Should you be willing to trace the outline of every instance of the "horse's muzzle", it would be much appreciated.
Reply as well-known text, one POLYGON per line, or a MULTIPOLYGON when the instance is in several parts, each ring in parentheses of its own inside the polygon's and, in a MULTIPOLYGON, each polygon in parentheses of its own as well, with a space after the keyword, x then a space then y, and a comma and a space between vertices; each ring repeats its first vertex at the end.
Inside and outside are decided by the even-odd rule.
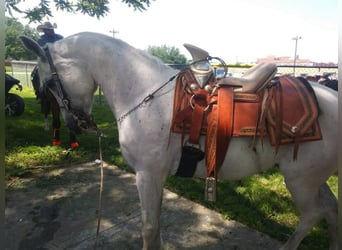
POLYGON ((97 133, 98 129, 96 124, 92 119, 88 120, 85 120, 77 119, 77 123, 78 127, 82 134, 83 132, 96 131, 97 133))
POLYGON ((66 113, 64 117, 65 119, 65 121, 69 129, 74 133, 78 135, 88 132, 93 131, 97 132, 98 130, 96 123, 93 120, 90 116, 86 116, 78 117, 77 115, 70 113, 66 113))

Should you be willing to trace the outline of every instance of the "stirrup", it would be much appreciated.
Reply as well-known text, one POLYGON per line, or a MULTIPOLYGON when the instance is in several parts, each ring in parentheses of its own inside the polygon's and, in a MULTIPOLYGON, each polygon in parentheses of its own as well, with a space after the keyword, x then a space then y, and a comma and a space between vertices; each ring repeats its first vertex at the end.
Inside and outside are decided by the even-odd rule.
POLYGON ((215 202, 216 200, 216 193, 217 189, 216 182, 217 182, 215 177, 208 177, 206 178, 205 191, 205 199, 206 201, 215 202))

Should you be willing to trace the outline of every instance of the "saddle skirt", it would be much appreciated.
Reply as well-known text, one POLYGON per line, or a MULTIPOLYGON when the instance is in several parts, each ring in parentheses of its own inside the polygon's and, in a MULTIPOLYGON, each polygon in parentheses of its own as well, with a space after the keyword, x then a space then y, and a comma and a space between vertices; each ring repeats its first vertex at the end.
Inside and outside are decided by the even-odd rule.
POLYGON ((267 109, 266 115, 267 129, 270 140, 270 143, 276 147, 276 152, 278 151, 279 145, 290 144, 294 144, 294 153, 293 158, 296 159, 298 151, 299 143, 308 141, 321 140, 322 136, 318 120, 319 112, 318 103, 313 90, 309 83, 305 83, 294 77, 285 75, 278 78, 273 81, 273 86, 270 90, 270 103, 267 109))

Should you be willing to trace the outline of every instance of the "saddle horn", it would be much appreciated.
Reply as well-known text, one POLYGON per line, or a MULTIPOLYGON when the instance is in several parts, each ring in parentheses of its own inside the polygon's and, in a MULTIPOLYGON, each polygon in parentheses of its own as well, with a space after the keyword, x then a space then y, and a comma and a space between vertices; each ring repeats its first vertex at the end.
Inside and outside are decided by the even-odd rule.
POLYGON ((206 59, 208 56, 209 58, 209 53, 206 51, 196 46, 189 44, 185 43, 183 46, 188 50, 192 57, 193 61, 198 61, 206 59))

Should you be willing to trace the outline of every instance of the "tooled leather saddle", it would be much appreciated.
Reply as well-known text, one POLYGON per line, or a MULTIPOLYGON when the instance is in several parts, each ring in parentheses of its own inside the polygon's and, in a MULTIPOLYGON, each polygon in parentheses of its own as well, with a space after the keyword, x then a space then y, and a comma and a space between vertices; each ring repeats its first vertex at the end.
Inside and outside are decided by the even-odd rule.
MULTIPOLYGON (((201 160, 205 157, 207 172, 207 184, 212 183, 206 189, 206 200, 216 200, 216 182, 217 174, 224 160, 231 137, 242 136, 269 138, 271 144, 275 146, 277 153, 280 145, 294 143, 294 151, 293 158, 297 159, 299 143, 306 141, 318 140, 322 139, 321 133, 318 121, 318 107, 313 90, 297 79, 286 75, 275 78, 276 68, 274 64, 263 63, 250 68, 241 78, 228 77, 218 81, 212 74, 204 86, 198 82, 191 69, 186 69, 179 73, 176 84, 171 131, 175 133, 181 133, 183 140, 183 153, 199 152, 194 147, 201 148, 199 140, 201 135, 205 136, 205 150, 194 162, 201 160)), ((179 168, 176 174, 181 175, 185 172, 179 168)), ((184 176, 191 176, 195 170, 189 172, 184 176)), ((182 168, 188 167, 181 161, 182 168)))

